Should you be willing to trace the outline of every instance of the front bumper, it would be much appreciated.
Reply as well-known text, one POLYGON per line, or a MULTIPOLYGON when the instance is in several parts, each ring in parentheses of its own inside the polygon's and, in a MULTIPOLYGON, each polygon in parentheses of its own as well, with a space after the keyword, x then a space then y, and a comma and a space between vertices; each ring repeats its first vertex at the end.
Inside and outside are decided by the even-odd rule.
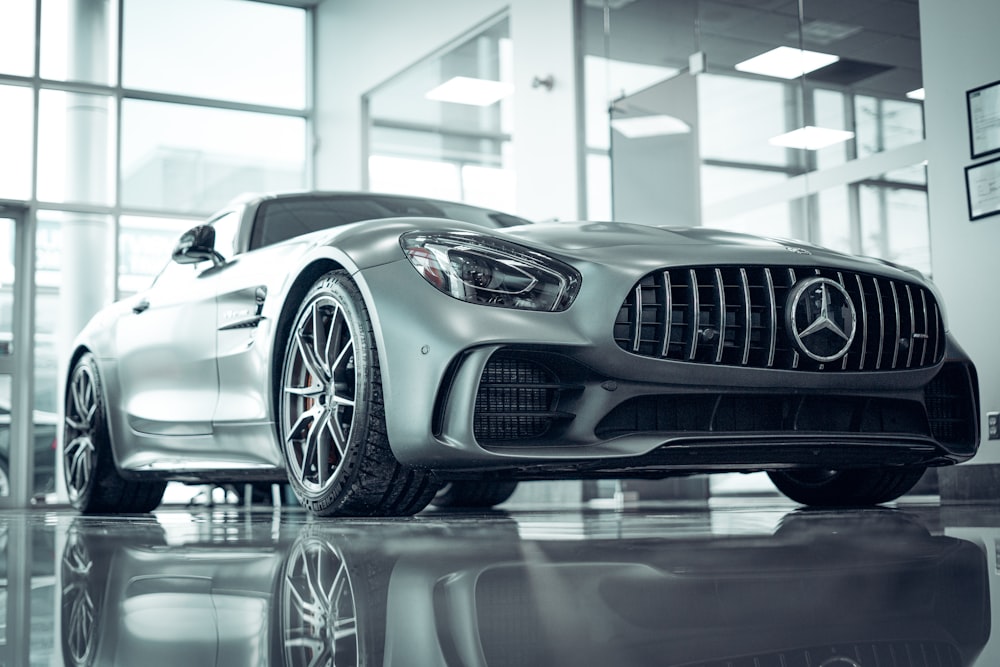
POLYGON ((950 336, 941 363, 930 367, 895 371, 830 373, 696 364, 644 357, 624 351, 614 340, 613 326, 623 297, 635 282, 635 274, 594 266, 575 305, 564 313, 537 313, 472 305, 450 298, 417 278, 407 262, 396 262, 363 271, 358 280, 366 294, 379 345, 388 435, 396 456, 402 463, 455 473, 493 473, 526 479, 565 476, 620 476, 817 466, 833 468, 905 465, 944 465, 973 457, 979 442, 978 389, 975 368, 950 336))

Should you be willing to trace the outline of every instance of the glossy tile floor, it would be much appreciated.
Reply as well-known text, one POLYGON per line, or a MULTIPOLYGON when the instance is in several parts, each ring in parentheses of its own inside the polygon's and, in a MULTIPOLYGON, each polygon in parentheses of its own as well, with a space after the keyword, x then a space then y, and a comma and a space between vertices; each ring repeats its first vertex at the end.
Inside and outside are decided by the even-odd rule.
POLYGON ((991 600, 997 595, 1000 506, 942 506, 930 496, 879 510, 805 511, 779 498, 731 498, 706 504, 645 504, 621 510, 567 507, 460 514, 429 511, 413 518, 393 520, 314 520, 298 509, 238 508, 165 509, 143 517, 83 517, 68 509, 1 512, 0 531, 5 574, 0 665, 105 665, 150 667, 253 666, 260 665, 543 666, 863 667, 1000 665, 1000 639, 992 629, 991 600))

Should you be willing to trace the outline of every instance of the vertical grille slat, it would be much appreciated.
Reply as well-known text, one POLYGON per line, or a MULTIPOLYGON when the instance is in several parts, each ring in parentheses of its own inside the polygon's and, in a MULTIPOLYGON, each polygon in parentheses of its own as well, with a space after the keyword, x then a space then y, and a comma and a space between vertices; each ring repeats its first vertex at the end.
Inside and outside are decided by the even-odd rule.
POLYGON ((917 331, 914 302, 912 291, 910 285, 905 285, 906 291, 909 314, 909 342, 908 346, 906 367, 911 369, 912 365, 914 349, 916 345, 916 337, 917 331))
POLYGON ((858 290, 861 314, 860 313, 861 331, 861 351, 859 355, 859 359, 858 370, 864 370, 865 359, 868 348, 868 323, 867 300, 865 294, 862 280, 860 275, 855 275, 858 290))
POLYGON ((878 305, 879 325, 878 348, 876 356, 876 370, 881 369, 886 331, 885 312, 882 300, 882 296, 880 286, 877 278, 872 278, 875 289, 875 298, 878 305))
POLYGON ((769 313, 768 320, 768 334, 769 338, 768 345, 768 355, 767 368, 771 368, 774 366, 778 333, 778 324, 775 287, 770 268, 765 268, 764 272, 767 289, 769 313))
POLYGON ((931 326, 928 314, 926 290, 920 289, 923 330, 922 346, 919 366, 923 366, 925 362, 931 330, 931 326))
POLYGON ((647 275, 633 287, 621 305, 614 327, 616 343, 625 351, 642 356, 698 364, 822 372, 854 372, 924 368, 941 362, 944 333, 939 307, 932 292, 915 282, 856 272, 809 267, 720 265, 661 269, 647 275), (790 300, 800 280, 814 280, 818 277, 839 284, 855 308, 855 331, 847 351, 825 363, 803 353, 788 329, 790 300))
POLYGON ((664 311, 664 327, 663 338, 661 346, 660 356, 664 358, 668 356, 669 352, 669 347, 672 334, 672 311, 673 307, 671 289, 672 291, 672 282, 668 270, 661 273, 662 281, 662 300, 664 311))
POLYGON ((689 342, 688 361, 694 361, 697 352, 700 324, 700 298, 697 274, 695 269, 689 269, 689 281, 688 288, 691 300, 689 342))
POLYGON ((725 344, 726 334, 726 308, 725 287, 721 269, 715 268, 715 284, 717 299, 718 314, 719 326, 718 341, 715 354, 715 363, 718 364, 722 361, 725 344))
POLYGON ((895 331, 892 361, 892 369, 898 368, 898 356, 901 339, 901 315, 898 295, 895 283, 890 283, 894 313, 895 331))
POLYGON ((752 336, 752 306, 749 282, 746 269, 741 267, 740 270, 740 287, 742 291, 744 310, 744 331, 743 352, 741 361, 741 365, 748 365, 752 336))
POLYGON ((633 297, 634 301, 634 327, 632 351, 636 353, 640 351, 641 338, 641 334, 643 323, 643 319, 642 286, 638 284, 635 288, 633 297))

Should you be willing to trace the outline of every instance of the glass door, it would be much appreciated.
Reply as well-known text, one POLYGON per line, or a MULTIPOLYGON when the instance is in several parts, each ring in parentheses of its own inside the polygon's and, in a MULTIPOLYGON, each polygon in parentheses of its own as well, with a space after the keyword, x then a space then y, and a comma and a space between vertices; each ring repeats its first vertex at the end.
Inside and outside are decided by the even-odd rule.
POLYGON ((31 257, 24 232, 28 212, 23 208, 0 204, 0 508, 27 507, 33 490, 33 447, 29 446, 34 437, 30 364, 32 355, 30 314, 25 307, 29 300, 24 293, 24 257, 31 257))

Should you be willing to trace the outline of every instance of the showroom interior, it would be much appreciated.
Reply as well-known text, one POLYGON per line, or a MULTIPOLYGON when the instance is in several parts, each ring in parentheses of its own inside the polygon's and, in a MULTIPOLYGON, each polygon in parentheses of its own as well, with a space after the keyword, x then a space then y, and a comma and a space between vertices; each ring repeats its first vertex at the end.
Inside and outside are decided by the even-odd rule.
POLYGON ((1000 599, 1000 356, 996 343, 1000 314, 988 299, 1000 284, 1000 174, 979 182, 1000 152, 1000 108, 983 131, 998 147, 977 148, 970 90, 997 93, 999 4, 990 0, 171 0, 1 0, 0 7, 0 437, 0 549, 4 562, 0 665, 175 663, 182 655, 196 664, 631 664, 840 666, 1000 664, 1000 644, 991 641, 991 599, 1000 599), (161 508, 149 515, 80 517, 68 504, 60 454, 66 367, 74 338, 101 308, 139 293, 162 271, 181 234, 244 194, 298 190, 370 191, 466 202, 542 222, 617 220, 649 225, 695 226, 795 240, 913 267, 935 281, 951 330, 979 371, 980 448, 969 462, 929 471, 910 495, 881 508, 808 512, 776 493, 764 473, 703 475, 655 480, 562 480, 523 483, 507 503, 483 514, 428 511, 402 520, 345 520, 308 517, 278 485, 256 498, 249 487, 171 484, 161 508), (480 100, 450 98, 444 85, 459 78, 491 84, 480 100), (794 54, 790 72, 759 69, 750 59, 781 48, 794 54), (303 613, 298 585, 325 599, 313 616, 303 613), (831 57, 810 69, 802 54, 831 57))

